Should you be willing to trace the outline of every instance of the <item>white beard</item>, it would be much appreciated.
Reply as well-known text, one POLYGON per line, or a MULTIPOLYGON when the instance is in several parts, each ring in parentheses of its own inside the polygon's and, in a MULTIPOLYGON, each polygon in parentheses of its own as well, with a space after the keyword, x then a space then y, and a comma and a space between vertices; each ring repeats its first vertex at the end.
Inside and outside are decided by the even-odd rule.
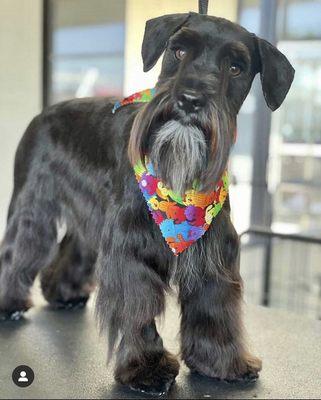
POLYGON ((207 144, 203 132, 195 126, 191 125, 182 125, 179 121, 171 120, 162 126, 156 134, 154 142, 150 154, 150 158, 157 176, 174 191, 182 194, 186 189, 190 189, 195 179, 199 179, 207 163, 207 144))

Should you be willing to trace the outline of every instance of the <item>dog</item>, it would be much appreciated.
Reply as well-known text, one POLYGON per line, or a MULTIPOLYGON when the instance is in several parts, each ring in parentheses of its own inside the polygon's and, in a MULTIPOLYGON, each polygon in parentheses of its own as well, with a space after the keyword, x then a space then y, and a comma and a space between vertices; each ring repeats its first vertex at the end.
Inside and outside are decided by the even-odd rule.
POLYGON ((178 360, 165 349, 154 320, 165 310, 165 295, 172 283, 176 285, 181 309, 181 356, 190 370, 214 378, 230 381, 255 380, 261 368, 261 361, 250 354, 245 343, 241 317, 242 285, 239 269, 239 239, 230 219, 230 206, 228 198, 206 233, 177 257, 170 250, 153 220, 135 178, 133 165, 147 155, 154 166, 156 175, 171 189, 183 194, 197 180, 203 192, 211 191, 226 169, 236 129, 236 116, 250 89, 254 76, 260 73, 264 97, 271 111, 277 109, 285 98, 294 77, 294 70, 288 60, 277 48, 238 25, 225 19, 190 12, 163 16, 147 21, 142 46, 144 72, 149 71, 164 52, 161 72, 155 88, 155 95, 149 103, 131 103, 112 112, 115 100, 108 98, 89 98, 66 101, 49 107, 31 121, 18 147, 15 160, 14 189, 8 213, 7 227, 1 248, 0 293, 0 316, 2 320, 19 318, 31 307, 30 288, 39 272, 44 297, 54 308, 67 308, 85 304, 96 283, 98 287, 96 309, 100 327, 108 339, 108 357, 115 353, 115 380, 134 389, 153 394, 161 394, 168 391, 179 371, 178 360), (67 226, 63 241, 57 242, 57 229, 62 222, 67 226))

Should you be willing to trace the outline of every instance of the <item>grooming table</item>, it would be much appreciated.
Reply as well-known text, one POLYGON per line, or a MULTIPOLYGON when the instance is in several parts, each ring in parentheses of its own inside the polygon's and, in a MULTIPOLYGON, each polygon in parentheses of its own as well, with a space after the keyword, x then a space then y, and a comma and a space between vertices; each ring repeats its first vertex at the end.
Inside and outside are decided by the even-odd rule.
MULTIPOLYGON (((105 338, 99 338, 93 314, 93 300, 85 309, 69 311, 51 311, 37 293, 35 299, 36 306, 26 314, 25 321, 0 323, 0 399, 72 399, 135 399, 149 397, 132 391, 114 382, 112 372, 112 366, 106 367, 106 355, 105 338), (16 387, 11 378, 12 370, 20 364, 29 366, 34 370, 35 377, 31 386, 24 388, 16 387)), ((253 384, 228 384, 189 373, 188 369, 182 364, 179 376, 168 397, 174 399, 209 398, 221 399, 262 398, 321 398, 321 321, 315 321, 274 310, 260 307, 245 306, 246 319, 245 323, 250 338, 251 350, 263 359, 263 369, 260 380, 253 384)), ((159 325, 166 347, 173 352, 178 352, 179 311, 175 299, 169 299, 166 315, 159 325)))

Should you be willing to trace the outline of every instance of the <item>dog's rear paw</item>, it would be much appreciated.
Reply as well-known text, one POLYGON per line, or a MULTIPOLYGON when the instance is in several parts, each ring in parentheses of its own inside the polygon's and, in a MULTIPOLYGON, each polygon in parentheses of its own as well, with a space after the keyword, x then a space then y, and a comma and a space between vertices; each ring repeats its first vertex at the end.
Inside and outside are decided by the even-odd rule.
POLYGON ((55 310, 69 310, 80 309, 85 307, 89 297, 78 297, 73 299, 65 300, 57 300, 50 302, 50 307, 55 310))
MULTIPOLYGON (((132 389, 132 390, 141 392, 151 396, 159 397, 168 393, 175 380, 179 370, 179 363, 173 356, 166 352, 165 352, 157 362, 146 363, 142 365, 140 362, 132 362, 128 365, 117 368, 115 376, 116 380, 132 389)), ((149 362, 151 361, 149 357, 149 362)))
POLYGON ((70 281, 61 281, 54 278, 55 277, 48 276, 44 274, 41 280, 41 285, 44 298, 47 300, 51 308, 55 310, 68 310, 79 309, 85 307, 91 293, 94 289, 94 285, 89 283, 81 284, 77 284, 70 281))
POLYGON ((9 321, 17 321, 21 319, 27 310, 20 310, 18 311, 9 311, 5 312, 3 311, 1 312, 0 310, 0 322, 9 321))
POLYGON ((29 310, 32 306, 32 302, 29 300, 23 301, 21 300, 17 301, 19 300, 11 301, 10 299, 10 303, 6 301, 6 305, 1 304, 3 305, 0 307, 0 322, 9 321, 17 321, 23 318, 24 313, 29 310))

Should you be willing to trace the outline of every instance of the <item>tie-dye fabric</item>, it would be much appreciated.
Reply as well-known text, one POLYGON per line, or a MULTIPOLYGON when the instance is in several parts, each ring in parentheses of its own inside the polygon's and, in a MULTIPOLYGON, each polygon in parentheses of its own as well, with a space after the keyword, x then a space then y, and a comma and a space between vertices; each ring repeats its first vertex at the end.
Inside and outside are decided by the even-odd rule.
MULTIPOLYGON (((176 256, 185 250, 197 240, 201 238, 208 229, 213 220, 222 208, 228 193, 228 174, 226 170, 217 184, 215 190, 207 193, 198 191, 195 185, 182 196, 175 193, 166 187, 161 180, 157 178, 151 162, 146 157, 145 165, 140 161, 134 167, 135 175, 141 191, 147 203, 150 212, 155 222, 159 227, 166 242, 176 256)), ((136 102, 147 102, 151 100, 155 93, 155 89, 148 89, 126 98, 122 101, 115 104, 113 114, 119 107, 136 102)))

